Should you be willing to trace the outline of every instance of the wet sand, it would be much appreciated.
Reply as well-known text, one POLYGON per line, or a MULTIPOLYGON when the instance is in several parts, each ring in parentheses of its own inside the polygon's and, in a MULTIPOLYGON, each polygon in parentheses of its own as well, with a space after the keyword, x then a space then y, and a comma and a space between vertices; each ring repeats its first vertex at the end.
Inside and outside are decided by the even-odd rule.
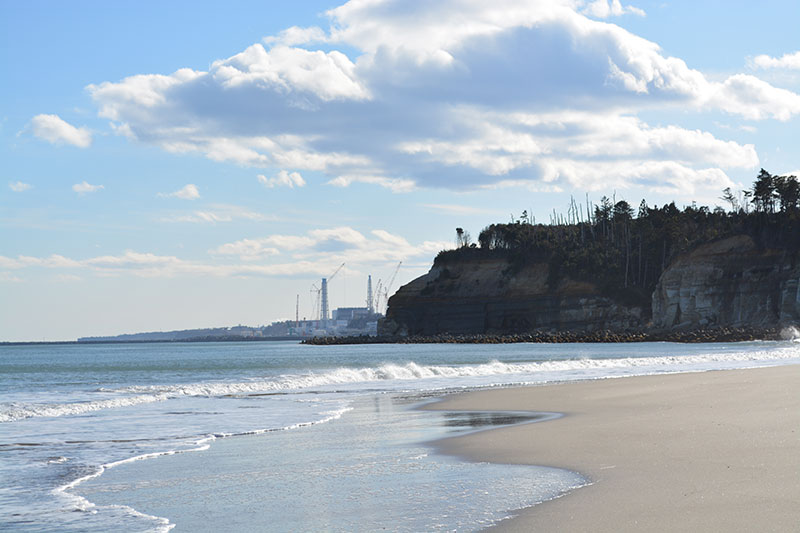
POLYGON ((625 378, 520 388, 497 389, 450 396, 428 408, 452 410, 526 410, 563 413, 563 418, 482 432, 438 441, 442 451, 481 461, 532 464, 565 468, 582 473, 593 483, 560 498, 522 511, 517 517, 504 521, 491 531, 800 531, 800 365, 767 368, 625 378))

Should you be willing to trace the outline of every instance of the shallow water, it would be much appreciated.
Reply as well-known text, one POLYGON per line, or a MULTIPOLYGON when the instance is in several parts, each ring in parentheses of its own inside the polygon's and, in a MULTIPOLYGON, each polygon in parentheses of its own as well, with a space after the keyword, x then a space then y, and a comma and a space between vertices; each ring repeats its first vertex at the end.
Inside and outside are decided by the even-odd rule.
POLYGON ((389 395, 377 395, 354 402, 353 410, 329 424, 305 427, 296 431, 227 439, 217 442, 208 451, 125 465, 78 487, 78 493, 101 506, 120 502, 151 515, 165 517, 177 526, 174 531, 382 531, 467 531, 481 529, 509 516, 512 511, 558 496, 584 483, 584 479, 576 473, 551 468, 471 463, 433 453, 426 441, 486 427, 535 420, 535 415, 488 413, 446 413, 410 410, 406 400, 389 395))

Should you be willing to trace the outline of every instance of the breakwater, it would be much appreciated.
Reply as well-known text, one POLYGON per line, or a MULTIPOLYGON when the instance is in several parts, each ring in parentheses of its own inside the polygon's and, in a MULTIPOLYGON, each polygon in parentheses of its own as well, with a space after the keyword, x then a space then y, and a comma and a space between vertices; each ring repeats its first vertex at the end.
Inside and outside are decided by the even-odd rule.
POLYGON ((622 332, 604 331, 584 332, 562 331, 539 331, 517 334, 448 334, 400 336, 335 336, 315 337, 301 341, 303 344, 318 345, 370 344, 494 344, 517 343, 616 343, 639 342, 669 342, 692 343, 715 342, 736 342, 760 340, 778 340, 782 338, 779 328, 744 327, 740 328, 725 327, 693 330, 689 331, 626 331, 622 332))

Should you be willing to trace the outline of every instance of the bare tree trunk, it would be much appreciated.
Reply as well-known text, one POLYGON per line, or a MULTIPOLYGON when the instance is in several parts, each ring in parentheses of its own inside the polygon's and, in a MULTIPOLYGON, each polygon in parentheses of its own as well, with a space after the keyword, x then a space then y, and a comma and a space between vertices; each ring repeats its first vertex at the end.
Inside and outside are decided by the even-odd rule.
POLYGON ((639 238, 638 263, 637 281, 640 286, 644 286, 642 282, 642 237, 640 233, 639 238))

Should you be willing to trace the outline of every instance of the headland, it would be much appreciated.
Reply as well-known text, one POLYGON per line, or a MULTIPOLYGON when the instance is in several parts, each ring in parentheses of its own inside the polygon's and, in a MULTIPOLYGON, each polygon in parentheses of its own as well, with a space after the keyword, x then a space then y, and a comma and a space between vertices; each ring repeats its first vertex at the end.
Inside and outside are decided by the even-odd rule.
MULTIPOLYGON (((429 272, 405 284, 389 299, 386 317, 378 325, 378 336, 424 339, 466 338, 503 339, 523 338, 528 342, 585 342, 653 340, 714 341, 776 338, 776 332, 800 325, 800 206, 794 192, 778 207, 772 195, 753 203, 753 210, 689 206, 681 210, 673 204, 652 208, 643 201, 637 212, 624 201, 614 203, 606 198, 593 211, 572 208, 569 217, 557 217, 548 225, 535 223, 528 217, 483 228, 476 244, 458 227, 458 248, 439 252, 429 272)), ((761 191, 763 182, 791 184, 791 191, 800 190, 796 177, 776 177, 762 170, 753 191, 761 191)))

